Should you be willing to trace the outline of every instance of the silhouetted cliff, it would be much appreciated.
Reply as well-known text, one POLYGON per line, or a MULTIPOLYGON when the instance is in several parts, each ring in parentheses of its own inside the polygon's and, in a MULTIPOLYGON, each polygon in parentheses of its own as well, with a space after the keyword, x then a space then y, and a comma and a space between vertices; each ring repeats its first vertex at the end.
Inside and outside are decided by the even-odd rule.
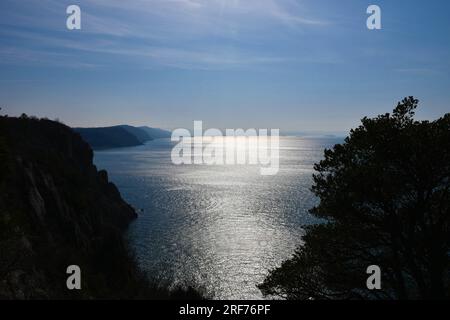
POLYGON ((146 126, 142 126, 138 128, 146 132, 151 138, 155 139, 166 138, 170 138, 172 134, 170 131, 165 130, 157 128, 153 128, 146 126))
MULTIPOLYGON (((141 145, 146 139, 142 140, 134 134, 128 130, 124 127, 120 126, 112 126, 114 127, 91 128, 74 128, 73 130, 80 134, 85 141, 94 149, 103 149, 125 147, 141 145)), ((146 134, 143 130, 141 134, 146 134)), ((149 136, 147 140, 151 140, 150 139, 149 136)))
POLYGON ((136 215, 135 211, 124 201, 115 185, 109 182, 106 171, 98 171, 92 162, 93 152, 89 146, 79 135, 63 124, 47 120, 30 119, 26 117, 16 118, 0 117, 0 298, 19 298, 23 299, 46 298, 168 298, 169 294, 163 290, 152 289, 143 275, 139 272, 122 239, 122 232, 136 215), (82 290, 69 291, 66 287, 66 268, 70 265, 80 265, 82 272, 82 290))
POLYGON ((119 126, 91 128, 73 128, 74 131, 80 134, 85 141, 94 149, 103 149, 135 146, 144 144, 145 142, 160 138, 171 138, 171 133, 165 130, 147 127, 135 127, 127 125, 117 125, 119 126))

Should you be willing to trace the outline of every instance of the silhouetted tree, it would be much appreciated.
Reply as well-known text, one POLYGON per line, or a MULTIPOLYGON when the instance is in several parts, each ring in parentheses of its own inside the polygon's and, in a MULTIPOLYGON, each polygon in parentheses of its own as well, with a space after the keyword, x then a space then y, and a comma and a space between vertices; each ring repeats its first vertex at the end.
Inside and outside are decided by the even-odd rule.
POLYGON ((331 150, 325 150, 325 159, 315 166, 314 184, 312 190, 321 202, 311 210, 312 214, 323 219, 323 223, 307 227, 303 245, 299 247, 293 257, 271 272, 259 289, 266 295, 275 295, 290 299, 437 299, 450 298, 450 113, 435 121, 415 121, 412 117, 419 101, 410 96, 397 105, 392 114, 384 114, 372 119, 364 118, 361 125, 352 131, 343 144, 338 144, 331 150), (381 268, 382 290, 369 290, 366 286, 366 268, 371 265, 377 265, 381 268))

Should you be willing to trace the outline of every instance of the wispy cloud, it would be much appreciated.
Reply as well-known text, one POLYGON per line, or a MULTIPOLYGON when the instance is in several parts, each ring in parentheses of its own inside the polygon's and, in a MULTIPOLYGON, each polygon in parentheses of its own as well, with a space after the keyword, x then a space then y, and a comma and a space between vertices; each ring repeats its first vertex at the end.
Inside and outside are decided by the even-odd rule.
POLYGON ((86 54, 99 54, 103 56, 119 56, 121 61, 138 64, 140 68, 153 67, 157 65, 187 69, 221 69, 239 66, 284 62, 283 58, 259 55, 241 50, 239 52, 226 50, 226 48, 216 47, 197 49, 193 48, 187 49, 143 43, 123 43, 117 39, 82 38, 72 39, 64 37, 60 34, 53 34, 49 35, 36 33, 31 31, 22 31, 15 30, 7 32, 0 32, 0 35, 7 35, 28 44, 24 46, 0 46, 1 64, 32 64, 74 67, 101 67, 100 63, 92 63, 80 62, 80 56, 85 58, 86 54))
MULTIPOLYGON (((307 10, 306 6, 301 2, 293 0, 142 0, 132 1, 110 0, 88 0, 88 2, 94 5, 105 8, 112 8, 130 13, 164 17, 165 20, 189 21, 191 23, 196 24, 211 23, 211 27, 218 23, 223 22, 222 17, 233 20, 239 19, 240 24, 244 25, 248 23, 251 24, 260 19, 266 22, 279 22, 283 24, 294 26, 307 25, 321 25, 328 24, 329 22, 306 15, 307 10)), ((206 28, 203 32, 209 32, 206 28)))
MULTIPOLYGON (((46 62, 61 61, 63 66, 65 56, 74 58, 72 50, 121 56, 122 61, 129 62, 133 60, 144 67, 157 65, 182 68, 212 69, 278 63, 293 59, 270 49, 277 47, 267 45, 266 34, 279 32, 284 29, 290 33, 305 27, 317 27, 327 23, 308 15, 306 8, 300 1, 288 0, 281 1, 271 0, 137 0, 133 1, 111 0, 85 0, 80 4, 82 11, 82 30, 76 34, 69 34, 65 27, 65 8, 69 1, 43 0, 38 3, 27 0, 19 3, 3 0, 17 8, 11 10, 11 15, 1 22, 6 26, 0 32, 4 38, 10 40, 8 52, 0 45, 0 56, 8 59, 9 64, 13 60, 31 63, 40 59, 46 62), (17 55, 10 54, 13 45, 17 55), (69 50, 64 55, 58 50, 69 50)), ((99 65, 98 60, 79 64, 88 66, 99 65)), ((89 56, 84 56, 84 60, 89 60, 89 56)))

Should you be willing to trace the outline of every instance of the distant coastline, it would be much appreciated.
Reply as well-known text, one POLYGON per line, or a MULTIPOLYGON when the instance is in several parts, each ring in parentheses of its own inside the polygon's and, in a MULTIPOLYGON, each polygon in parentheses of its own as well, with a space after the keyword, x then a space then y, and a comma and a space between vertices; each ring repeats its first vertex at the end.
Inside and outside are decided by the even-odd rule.
POLYGON ((118 126, 91 128, 72 128, 77 133, 95 150, 101 150, 115 148, 136 146, 141 145, 148 141, 161 138, 166 138, 170 137, 171 132, 164 130, 145 126, 139 127, 135 127, 127 125, 116 125, 118 126))

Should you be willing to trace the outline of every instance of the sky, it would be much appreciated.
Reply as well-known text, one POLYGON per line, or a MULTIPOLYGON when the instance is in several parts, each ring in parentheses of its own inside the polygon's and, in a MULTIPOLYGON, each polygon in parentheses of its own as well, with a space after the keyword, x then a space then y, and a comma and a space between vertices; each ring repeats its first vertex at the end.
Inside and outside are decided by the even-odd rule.
POLYGON ((194 120, 202 120, 207 128, 277 128, 287 131, 344 132, 358 125, 361 118, 391 112, 397 101, 412 94, 422 102, 416 116, 420 119, 434 119, 450 111, 450 2, 445 0, 418 1, 414 0, 341 0, 127 0, 19 0, 0 0, 0 112, 12 115, 28 114, 60 120, 70 126, 145 125, 169 129, 192 128, 194 120), (81 30, 67 30, 66 25, 66 7, 73 4, 81 7, 81 30), (367 7, 373 3, 381 8, 382 30, 370 30, 366 27, 367 7))

